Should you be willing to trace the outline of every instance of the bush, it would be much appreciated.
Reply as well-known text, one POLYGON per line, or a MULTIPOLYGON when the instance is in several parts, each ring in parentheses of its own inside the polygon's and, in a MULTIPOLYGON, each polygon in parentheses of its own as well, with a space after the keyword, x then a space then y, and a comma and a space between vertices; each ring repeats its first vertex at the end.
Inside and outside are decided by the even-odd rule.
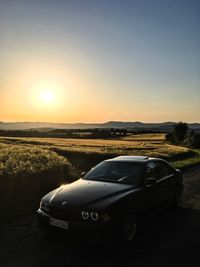
POLYGON ((187 125, 186 123, 179 122, 175 127, 173 131, 167 134, 166 135, 166 141, 172 144, 180 145, 180 144, 190 148, 200 148, 200 134, 196 133, 194 130, 190 130, 187 125))
POLYGON ((33 146, 0 144, 0 217, 6 217, 14 215, 19 215, 32 212, 36 209, 39 204, 41 196, 58 186, 65 181, 67 175, 70 176, 70 165, 68 161, 54 152, 33 146))
POLYGON ((200 148, 200 134, 198 134, 193 130, 191 131, 189 131, 184 141, 184 145, 188 147, 195 148, 200 148))

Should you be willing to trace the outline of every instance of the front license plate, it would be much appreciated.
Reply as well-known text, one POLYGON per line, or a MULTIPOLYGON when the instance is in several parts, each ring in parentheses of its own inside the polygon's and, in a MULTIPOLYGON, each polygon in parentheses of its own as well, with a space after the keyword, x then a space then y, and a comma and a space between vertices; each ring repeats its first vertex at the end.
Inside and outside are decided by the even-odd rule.
POLYGON ((50 220, 50 225, 55 226, 59 228, 65 229, 68 230, 68 222, 66 221, 61 220, 51 217, 50 220))

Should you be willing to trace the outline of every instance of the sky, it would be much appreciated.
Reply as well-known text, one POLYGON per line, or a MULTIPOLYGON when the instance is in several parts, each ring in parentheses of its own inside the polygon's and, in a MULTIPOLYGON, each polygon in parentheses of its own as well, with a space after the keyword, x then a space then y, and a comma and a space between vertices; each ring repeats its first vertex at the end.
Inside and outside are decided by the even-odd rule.
POLYGON ((173 121, 200 122, 200 0, 194 0, 120 0, 71 0, 0 0, 0 121, 8 122, 13 121, 83 122, 103 122, 112 120, 154 122, 173 121))

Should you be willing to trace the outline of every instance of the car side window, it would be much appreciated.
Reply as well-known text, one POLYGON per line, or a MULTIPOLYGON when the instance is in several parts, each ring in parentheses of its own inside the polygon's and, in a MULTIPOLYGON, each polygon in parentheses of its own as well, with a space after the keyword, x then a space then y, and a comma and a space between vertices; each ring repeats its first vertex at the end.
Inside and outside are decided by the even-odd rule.
POLYGON ((145 173, 145 179, 150 178, 158 179, 160 178, 159 173, 159 171, 157 163, 153 161, 152 161, 148 163, 147 162, 145 173))
POLYGON ((174 173, 171 167, 167 165, 167 164, 163 162, 159 162, 160 174, 161 179, 164 178, 168 177, 174 173))

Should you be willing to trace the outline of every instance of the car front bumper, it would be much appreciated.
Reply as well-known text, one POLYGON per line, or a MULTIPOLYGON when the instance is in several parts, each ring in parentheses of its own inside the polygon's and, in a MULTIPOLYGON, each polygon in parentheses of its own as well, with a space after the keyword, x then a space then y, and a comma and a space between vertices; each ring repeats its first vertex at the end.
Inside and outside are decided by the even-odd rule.
MULTIPOLYGON (((108 234, 116 227, 114 227, 112 222, 111 221, 105 222, 94 222, 76 221, 68 220, 68 229, 63 229, 59 227, 53 226, 50 223, 51 216, 40 209, 38 209, 37 212, 37 216, 39 224, 39 225, 41 228, 50 229, 59 230, 63 231, 67 233, 83 234, 87 233, 88 234, 108 234)), ((60 218, 55 218, 58 219, 60 218)))

